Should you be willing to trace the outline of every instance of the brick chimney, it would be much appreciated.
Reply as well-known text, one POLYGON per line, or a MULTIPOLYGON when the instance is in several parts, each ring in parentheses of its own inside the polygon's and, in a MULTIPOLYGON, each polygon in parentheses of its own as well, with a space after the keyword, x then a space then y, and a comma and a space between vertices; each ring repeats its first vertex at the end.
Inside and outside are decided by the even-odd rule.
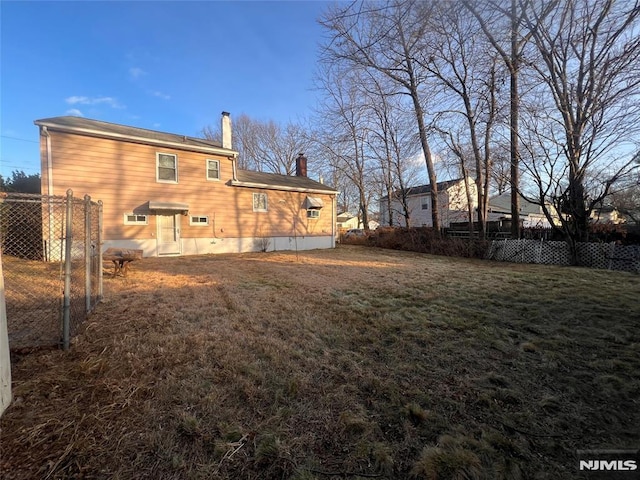
POLYGON ((228 149, 232 149, 232 132, 230 114, 231 113, 223 111, 221 119, 221 130, 222 144, 222 148, 228 149))
POLYGON ((307 176, 307 159, 304 155, 304 153, 299 153, 298 157, 296 159, 296 176, 308 177, 307 176))

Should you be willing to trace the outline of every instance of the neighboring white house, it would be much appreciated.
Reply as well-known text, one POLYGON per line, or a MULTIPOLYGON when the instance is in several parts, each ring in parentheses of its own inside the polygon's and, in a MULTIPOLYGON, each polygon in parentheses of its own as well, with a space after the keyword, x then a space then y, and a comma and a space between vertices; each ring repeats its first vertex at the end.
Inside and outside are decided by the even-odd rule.
MULTIPOLYGON (((464 179, 461 178, 437 183, 441 227, 449 227, 451 223, 468 221, 469 205, 464 179)), ((409 214, 409 226, 414 227, 425 226, 432 227, 432 216, 431 185, 423 185, 405 189, 409 214)), ((391 206, 393 218, 391 223, 389 218, 388 203, 388 196, 380 198, 380 224, 387 226, 407 226, 401 201, 403 191, 396 191, 391 201, 391 206)), ((471 208, 475 215, 477 204, 477 187, 470 177, 467 182, 471 199, 471 208)))
POLYGON ((626 223, 626 219, 614 206, 608 205, 604 205, 599 207, 595 207, 592 211, 590 217, 593 223, 606 224, 619 224, 626 223))
MULTIPOLYGON (((349 212, 343 212, 337 216, 337 229, 352 229, 363 228, 362 223, 359 217, 349 212)), ((368 223, 370 230, 374 230, 379 227, 379 223, 371 219, 368 223)))
MULTIPOLYGON (((541 206, 537 204, 528 201, 520 197, 520 206, 519 210, 522 223, 524 228, 550 228, 551 226, 543 211, 541 206)), ((493 196, 489 199, 488 214, 487 220, 492 221, 507 220, 511 218, 511 195, 509 191, 500 195, 493 196)), ((550 212, 555 213, 554 207, 549 204, 548 208, 550 212)), ((559 223, 559 218, 554 222, 559 223)))
POLYGON ((343 212, 337 216, 337 229, 354 229, 359 228, 361 223, 359 217, 349 212, 343 212))

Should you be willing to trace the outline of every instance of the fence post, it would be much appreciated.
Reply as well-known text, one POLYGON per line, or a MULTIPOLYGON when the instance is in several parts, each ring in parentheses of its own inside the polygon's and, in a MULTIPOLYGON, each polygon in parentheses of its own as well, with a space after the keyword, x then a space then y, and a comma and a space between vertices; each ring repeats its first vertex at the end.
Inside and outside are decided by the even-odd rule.
POLYGON ((98 232, 97 245, 96 247, 98 251, 98 266, 97 264, 98 272, 98 301, 101 301, 103 297, 103 268, 102 239, 103 217, 103 205, 102 200, 98 200, 98 232))
POLYGON ((84 217, 85 253, 84 251, 85 259, 85 297, 86 311, 88 314, 91 310, 91 293, 92 289, 91 266, 92 259, 91 244, 91 198, 87 193, 84 197, 84 217))
POLYGON ((72 233, 73 197, 73 192, 68 188, 66 198, 66 215, 65 238, 64 276, 64 288, 63 311, 63 349, 68 350, 70 346, 70 306, 71 284, 71 259, 73 235, 72 233))

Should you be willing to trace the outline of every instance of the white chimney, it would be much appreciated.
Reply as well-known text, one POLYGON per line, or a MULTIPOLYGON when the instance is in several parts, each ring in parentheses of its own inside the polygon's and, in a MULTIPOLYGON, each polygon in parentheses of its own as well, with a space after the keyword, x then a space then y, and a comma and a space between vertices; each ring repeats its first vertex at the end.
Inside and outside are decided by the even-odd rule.
POLYGON ((228 149, 232 149, 232 129, 231 124, 230 113, 224 111, 222 112, 221 125, 222 148, 228 149))

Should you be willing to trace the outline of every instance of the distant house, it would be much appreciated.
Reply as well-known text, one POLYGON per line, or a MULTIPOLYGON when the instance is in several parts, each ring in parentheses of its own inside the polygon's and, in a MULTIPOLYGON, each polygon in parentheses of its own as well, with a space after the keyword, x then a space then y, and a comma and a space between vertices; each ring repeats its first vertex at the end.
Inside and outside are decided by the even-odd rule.
POLYGON ((336 190, 307 177, 306 159, 301 153, 297 160, 296 177, 238 169, 237 154, 231 147, 231 121, 228 113, 222 112, 222 143, 202 139, 76 117, 55 117, 34 121, 40 130, 42 194, 62 195, 71 188, 76 196, 90 195, 93 200, 101 200, 104 205, 103 215, 104 249, 111 247, 143 249, 145 256, 180 255, 267 250, 330 248, 335 246, 336 228, 336 190))
MULTIPOLYGON (((469 204, 466 192, 464 178, 450 180, 437 183, 441 227, 448 227, 451 223, 468 221, 469 204)), ((404 191, 407 201, 410 218, 410 226, 432 226, 432 216, 431 185, 423 185, 409 188, 404 191)), ((380 225, 389 226, 407 226, 404 215, 401 200, 403 191, 396 191, 391 201, 393 217, 391 222, 389 218, 388 205, 388 196, 380 198, 380 225)), ((471 197, 471 209, 475 212, 477 205, 477 189, 475 183, 470 179, 466 179, 471 197)))
POLYGON ((344 212, 337 215, 337 225, 338 229, 343 229, 341 230, 349 229, 353 229, 360 228, 361 223, 359 217, 349 212, 344 212))
POLYGON ((617 224, 626 223, 627 220, 624 215, 619 212, 614 206, 608 205, 603 205, 594 208, 591 213, 590 217, 593 223, 606 224, 617 224))
MULTIPOLYGON (((523 227, 528 228, 550 228, 551 226, 540 205, 528 201, 520 197, 520 205, 519 212, 523 227)), ((507 220, 511 219, 511 194, 509 192, 494 196, 489 199, 487 220, 492 221, 507 220)), ((549 211, 555 214, 555 209, 549 204, 549 211)), ((559 224, 559 219, 556 214, 554 222, 559 224)))
MULTIPOLYGON (((349 212, 343 212, 337 216, 337 226, 339 230, 346 230, 351 229, 364 228, 361 221, 359 217, 349 212)), ((368 225, 370 230, 375 230, 379 225, 378 221, 373 220, 369 220, 368 225)))

